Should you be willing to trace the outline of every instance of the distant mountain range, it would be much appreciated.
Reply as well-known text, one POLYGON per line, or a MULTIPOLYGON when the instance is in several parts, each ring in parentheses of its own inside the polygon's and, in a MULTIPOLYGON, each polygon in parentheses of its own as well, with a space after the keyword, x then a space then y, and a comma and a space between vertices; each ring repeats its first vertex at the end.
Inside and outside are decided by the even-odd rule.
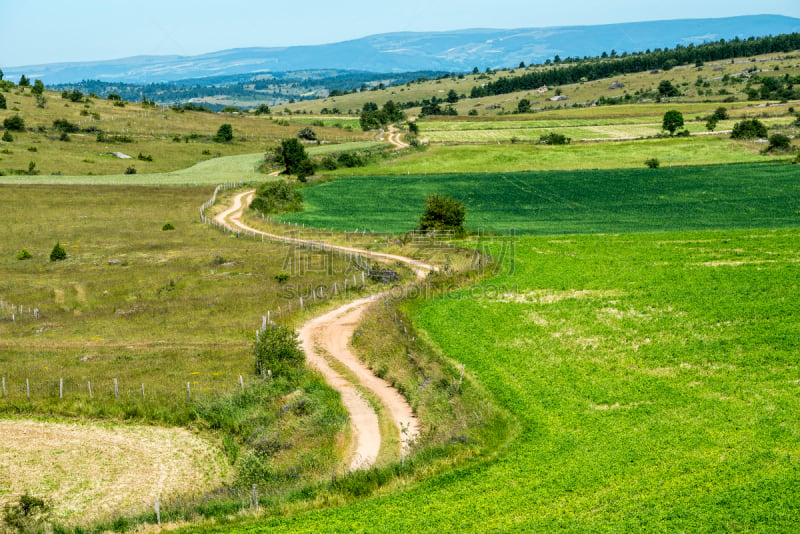
POLYGON ((262 72, 286 72, 315 69, 355 70, 387 73, 411 71, 462 71, 515 66, 521 62, 537 63, 553 57, 596 56, 605 51, 634 52, 727 39, 800 32, 800 19, 776 15, 759 15, 712 19, 690 19, 589 26, 513 29, 476 29, 442 32, 380 34, 344 42, 313 46, 233 49, 195 56, 141 56, 108 61, 69 63, 11 67, 1 65, 8 79, 16 79, 22 74, 43 80, 47 84, 67 83, 85 80, 138 83, 169 82, 183 79, 262 72))

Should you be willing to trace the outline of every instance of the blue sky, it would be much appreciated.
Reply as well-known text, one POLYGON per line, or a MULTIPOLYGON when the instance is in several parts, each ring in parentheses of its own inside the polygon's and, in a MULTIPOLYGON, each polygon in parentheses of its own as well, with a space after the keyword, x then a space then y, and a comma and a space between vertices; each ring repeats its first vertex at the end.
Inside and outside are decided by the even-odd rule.
POLYGON ((246 1, 238 0, 195 0, 190 2, 166 0, 140 0, 120 2, 116 0, 43 0, 32 2, 25 0, 0 0, 0 66, 109 59, 139 55, 191 55, 231 48, 258 46, 283 46, 326 43, 351 39, 377 33, 401 31, 431 31, 481 27, 506 28, 584 25, 666 19, 720 17, 750 14, 778 14, 800 18, 800 0, 629 0, 600 2, 596 0, 482 0, 401 0, 397 3, 359 0, 246 1))

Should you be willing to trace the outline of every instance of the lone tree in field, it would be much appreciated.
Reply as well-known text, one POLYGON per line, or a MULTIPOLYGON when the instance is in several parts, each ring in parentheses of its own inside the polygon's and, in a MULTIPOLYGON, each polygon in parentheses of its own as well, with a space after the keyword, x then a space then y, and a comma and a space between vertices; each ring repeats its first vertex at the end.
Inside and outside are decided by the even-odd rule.
POLYGON ((45 87, 43 83, 40 79, 36 79, 33 86, 31 90, 31 93, 35 95, 42 95, 44 91, 45 87))
POLYGON ((660 97, 673 97, 680 96, 680 91, 668 80, 662 80, 659 85, 658 90, 660 97))
POLYGON ((459 97, 457 93, 454 89, 450 89, 447 95, 446 101, 449 103, 454 104, 458 102, 459 101, 459 97))
POLYGON ((30 82, 28 78, 23 74, 20 79, 18 83, 19 87, 28 87, 30 86, 30 82))
POLYGON ((64 248, 63 248, 58 241, 50 253, 50 261, 59 261, 67 259, 67 254, 64 248))
POLYGON ((255 367, 256 374, 267 376, 267 371, 271 371, 272 376, 288 375, 302 367, 305 361, 305 355, 300 348, 297 334, 292 328, 276 326, 260 331, 254 345, 255 367))
POLYGON ((214 141, 219 142, 230 142, 233 138, 233 130, 231 124, 225 123, 220 126, 214 138, 214 141))
POLYGON ((531 104, 530 100, 524 98, 519 101, 518 106, 518 110, 517 108, 518 113, 526 113, 530 112, 531 108, 531 104))
POLYGON ((425 209, 420 219, 420 223, 419 227, 423 232, 427 232, 440 230, 453 231, 458 234, 464 234, 464 222, 466 214, 466 210, 464 204, 454 199, 442 195, 432 194, 426 200, 425 209))
POLYGON ((296 175, 302 182, 314 172, 312 164, 303 146, 297 138, 282 139, 281 145, 276 150, 275 160, 279 163, 285 166, 284 174, 296 175))
POLYGON ((5 97, 0 93, 0 109, 7 109, 7 105, 5 97))
POLYGON ((681 112, 676 110, 670 110, 665 113, 663 119, 662 128, 669 131, 671 135, 674 135, 675 131, 679 128, 684 126, 684 118, 681 112))

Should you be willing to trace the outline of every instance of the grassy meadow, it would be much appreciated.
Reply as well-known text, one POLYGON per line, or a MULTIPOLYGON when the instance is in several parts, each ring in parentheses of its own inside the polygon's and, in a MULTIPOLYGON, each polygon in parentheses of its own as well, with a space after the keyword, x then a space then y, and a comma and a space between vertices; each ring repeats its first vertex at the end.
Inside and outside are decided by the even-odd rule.
MULTIPOLYGON (((257 484, 275 498, 337 470, 348 444, 347 418, 336 394, 313 372, 265 380, 256 375, 252 348, 254 336, 268 310, 274 320, 291 324, 298 316, 297 295, 306 295, 309 287, 340 285, 350 262, 337 257, 297 256, 303 252, 221 233, 199 222, 199 206, 211 196, 211 187, 157 187, 3 185, 0 206, 5 226, 0 238, 0 370, 5 386, 0 408, 5 417, 33 417, 51 421, 98 420, 109 424, 136 423, 187 427, 222 452, 237 474, 226 482, 237 489, 257 484), (58 241, 69 255, 65 261, 51 262, 48 255, 58 241), (295 311, 279 316, 275 312, 291 302, 295 311), (281 284, 274 275, 287 271, 289 280, 281 284), (31 254, 30 259, 16 259, 23 248, 31 254), (27 312, 28 308, 38 308, 38 318, 27 312), (168 221, 175 230, 161 230, 168 221)), ((225 493, 215 497, 195 495, 204 487, 181 487, 177 494, 164 496, 163 517, 186 518, 197 514, 236 513, 250 498, 248 493, 225 493), (205 500, 203 506, 192 500, 179 500, 181 491, 205 500)), ((50 494, 48 488, 71 487, 77 482, 67 470, 47 484, 33 487, 55 503, 60 515, 84 523, 115 514, 115 510, 62 509, 74 500, 88 503, 82 491, 50 494)), ((30 451, 18 450, 15 457, 24 459, 30 451)), ((0 490, 0 501, 4 500, 10 488, 0 490)))
POLYGON ((575 233, 628 232, 769 226, 796 227, 800 216, 798 166, 785 164, 731 165, 650 169, 625 169, 594 171, 545 171, 537 172, 355 177, 342 179, 303 189, 306 208, 303 212, 281 216, 282 220, 341 230, 366 228, 379 232, 406 232, 416 228, 426 197, 433 193, 444 194, 464 202, 467 211, 466 226, 472 231, 538 233, 575 233))
POLYGON ((602 235, 520 236, 513 259, 500 274, 462 291, 416 305, 411 318, 446 354, 466 364, 467 374, 482 384, 519 425, 518 434, 492 457, 436 475, 402 491, 331 509, 233 526, 197 526, 189 531, 262 532, 279 528, 295 532, 340 531, 549 531, 590 532, 736 531, 787 532, 795 528, 800 494, 796 482, 800 443, 797 417, 798 284, 796 274, 800 233, 796 230, 749 229, 602 235))
MULTIPOLYGON (((367 102, 374 102, 381 106, 389 100, 399 103, 433 98, 445 99, 451 89, 462 98, 453 106, 462 117, 472 111, 481 116, 496 116, 517 111, 518 101, 525 98, 532 102, 533 108, 545 111, 560 108, 566 105, 595 101, 602 97, 611 99, 642 91, 655 91, 662 80, 669 80, 682 91, 683 96, 671 99, 672 102, 691 103, 708 106, 719 105, 731 97, 739 101, 746 100, 744 71, 753 68, 766 75, 781 76, 785 74, 796 76, 800 71, 800 56, 794 54, 770 54, 708 63, 700 67, 685 65, 653 74, 646 72, 623 75, 589 82, 560 86, 561 92, 570 98, 565 102, 553 102, 548 99, 556 95, 556 87, 550 87, 543 93, 528 91, 472 99, 467 97, 473 87, 493 82, 503 77, 519 75, 550 67, 537 66, 493 71, 488 73, 467 74, 460 78, 456 76, 442 79, 408 83, 404 85, 288 104, 282 107, 294 113, 318 114, 324 109, 337 109, 343 114, 357 114, 367 102), (624 84, 620 89, 610 89, 613 82, 624 84), (702 86, 696 85, 699 78, 702 86)), ((407 110, 412 117, 421 111, 419 107, 407 110)), ((619 106, 603 106, 612 109, 619 106)), ((723 103, 728 106, 735 104, 723 103)))
POLYGON ((557 146, 526 144, 493 144, 432 146, 426 150, 403 155, 393 160, 350 169, 340 169, 325 173, 335 177, 489 172, 493 173, 547 170, 635 169, 644 168, 646 159, 657 158, 663 167, 724 164, 731 163, 758 162, 773 160, 789 160, 790 156, 781 154, 764 156, 759 153, 764 143, 736 141, 717 135, 689 138, 673 138, 604 143, 585 143, 557 146))
MULTIPOLYGON (((216 157, 263 152, 269 146, 274 146, 283 138, 296 136, 297 132, 307 125, 283 119, 239 113, 216 113, 144 107, 139 103, 126 103, 125 107, 117 107, 110 100, 89 98, 79 102, 72 102, 51 91, 45 91, 45 108, 38 107, 36 97, 27 90, 17 88, 5 94, 8 110, 0 110, 0 121, 18 114, 25 122, 25 132, 12 132, 14 142, 0 142, 0 171, 7 174, 17 171, 26 171, 32 161, 41 175, 122 175, 131 165, 140 174, 176 171, 216 157), (223 123, 232 124, 234 139, 230 142, 214 142, 212 138, 223 123), (61 140, 61 132, 52 125, 57 120, 67 120, 82 131, 68 134, 68 141, 61 140), (112 151, 124 153, 134 159, 119 159, 111 155, 112 151), (106 140, 98 143, 97 130, 105 132, 106 140), (152 161, 138 159, 139 154, 152 157, 152 161)), ((359 130, 346 131, 341 128, 314 126, 320 140, 333 143, 367 141, 373 139, 373 135, 359 130)))

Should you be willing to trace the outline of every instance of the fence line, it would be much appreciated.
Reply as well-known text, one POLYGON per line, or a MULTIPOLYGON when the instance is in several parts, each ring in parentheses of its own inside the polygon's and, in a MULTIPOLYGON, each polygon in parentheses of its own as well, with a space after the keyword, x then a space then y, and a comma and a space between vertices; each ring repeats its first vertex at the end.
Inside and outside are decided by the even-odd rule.
POLYGON ((276 325, 274 319, 288 315, 294 310, 306 310, 310 304, 329 299, 336 296, 347 295, 356 290, 361 291, 366 285, 366 275, 371 269, 370 264, 363 255, 356 251, 342 247, 328 244, 321 240, 306 240, 295 237, 285 236, 276 236, 254 231, 235 229, 221 223, 212 217, 205 216, 205 211, 215 205, 219 192, 241 187, 244 182, 224 184, 217 186, 211 198, 201 206, 200 217, 202 222, 214 228, 237 237, 251 239, 257 242, 277 244, 288 247, 293 246, 311 251, 332 254, 338 254, 339 259, 346 260, 360 271, 360 281, 357 274, 345 277, 341 282, 337 281, 333 283, 333 288, 327 287, 313 288, 310 295, 300 296, 275 310, 267 310, 262 316, 262 324, 256 332, 256 338, 270 325, 276 325))
POLYGON ((208 391, 218 393, 222 388, 231 391, 238 389, 245 390, 244 375, 238 375, 233 379, 208 382, 204 384, 196 381, 183 382, 179 381, 165 388, 162 382, 155 385, 142 382, 124 384, 117 378, 106 378, 99 380, 89 380, 73 378, 44 379, 37 381, 28 377, 14 381, 5 375, 0 378, 0 395, 3 400, 19 399, 23 398, 30 400, 37 398, 85 398, 94 399, 101 396, 107 399, 124 400, 134 399, 151 400, 167 394, 179 397, 194 398, 208 391), (229 388, 219 387, 228 384, 229 388))
POLYGON ((28 315, 33 317, 38 320, 40 317, 40 311, 38 307, 25 306, 8 303, 0 299, 0 311, 6 312, 10 313, 12 322, 16 321, 18 316, 28 315))

